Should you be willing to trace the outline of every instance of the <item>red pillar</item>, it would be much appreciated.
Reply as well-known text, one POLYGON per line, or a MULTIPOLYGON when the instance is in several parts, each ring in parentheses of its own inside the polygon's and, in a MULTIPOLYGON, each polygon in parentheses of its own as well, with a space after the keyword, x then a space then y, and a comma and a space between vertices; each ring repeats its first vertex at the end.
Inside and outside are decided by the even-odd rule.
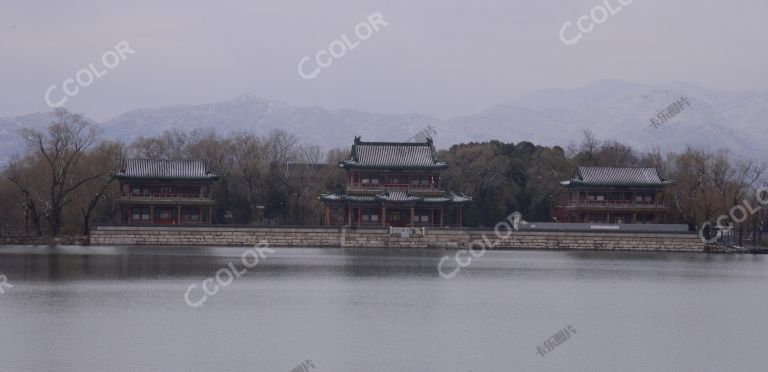
POLYGON ((382 205, 381 210, 381 222, 382 226, 386 226, 386 207, 382 205))

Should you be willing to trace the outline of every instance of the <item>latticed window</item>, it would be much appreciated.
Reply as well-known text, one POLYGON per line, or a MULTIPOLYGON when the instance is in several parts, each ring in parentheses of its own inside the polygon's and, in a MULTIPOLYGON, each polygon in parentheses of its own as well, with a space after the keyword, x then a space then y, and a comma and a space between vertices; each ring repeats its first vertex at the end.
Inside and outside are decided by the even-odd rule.
POLYGON ((363 222, 369 222, 374 223, 379 221, 379 215, 376 211, 370 210, 364 210, 362 215, 361 218, 363 222))
POLYGON ((639 192, 635 194, 635 199, 637 203, 652 203, 653 201, 653 193, 645 192, 639 192))
POLYGON ((414 176, 410 178, 410 183, 412 186, 425 187, 429 186, 430 182, 430 177, 424 176, 414 176))
POLYGON ((149 221, 150 219, 150 208, 146 207, 133 207, 132 210, 132 214, 131 219, 134 221, 149 221))
POLYGON ((379 178, 376 176, 370 176, 365 175, 361 177, 361 183, 365 185, 371 184, 369 185, 375 185, 379 184, 379 178))
POLYGON ((137 185, 133 185, 131 188, 131 193, 135 195, 148 195, 150 192, 149 188, 146 186, 137 185))
POLYGON ((181 222, 199 222, 201 218, 200 212, 200 208, 185 207, 181 209, 181 222))

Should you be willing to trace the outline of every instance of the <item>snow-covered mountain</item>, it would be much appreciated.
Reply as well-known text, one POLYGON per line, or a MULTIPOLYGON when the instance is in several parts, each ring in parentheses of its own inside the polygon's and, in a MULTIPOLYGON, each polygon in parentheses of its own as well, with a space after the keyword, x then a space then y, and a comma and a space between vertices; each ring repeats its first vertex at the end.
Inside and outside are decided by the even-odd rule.
MULTIPOLYGON (((302 142, 318 144, 326 148, 347 147, 355 134, 369 140, 406 140, 416 133, 430 126, 437 130, 436 143, 442 149, 456 143, 497 139, 509 142, 529 141, 537 144, 562 145, 581 140, 583 129, 590 129, 601 139, 616 140, 640 149, 682 150, 688 145, 711 149, 726 148, 737 154, 754 158, 767 156, 768 152, 763 145, 768 138, 764 128, 768 117, 768 92, 745 92, 733 93, 708 90, 684 83, 657 85, 636 84, 618 80, 603 80, 577 89, 540 91, 523 96, 507 104, 494 106, 478 113, 443 119, 417 114, 395 115, 297 106, 248 95, 224 102, 196 105, 185 105, 133 110, 101 123, 106 137, 129 141, 140 136, 151 136, 173 128, 185 129, 212 127, 224 132, 243 130, 265 133, 278 128, 296 134, 302 142), (684 96, 690 104, 670 120, 656 128, 650 125, 650 118, 684 96)), ((42 128, 51 120, 46 114, 34 114, 0 120, 0 161, 5 162, 9 155, 22 150, 23 145, 16 135, 17 129, 27 126, 42 128)))
POLYGON ((299 107, 248 95, 229 101, 209 104, 176 106, 162 108, 133 110, 103 123, 108 135, 117 138, 133 138, 140 135, 147 136, 175 128, 185 129, 203 127, 212 127, 224 132, 239 130, 250 130, 263 135, 274 129, 283 129, 298 136, 303 142, 320 144, 325 147, 348 146, 355 134, 361 134, 368 138, 375 138, 383 140, 404 140, 428 126, 439 123, 438 119, 422 115, 398 115, 376 114, 347 110, 328 110, 318 107, 299 107))
POLYGON ((533 93, 522 97, 506 105, 496 106, 481 113, 448 120, 446 125, 466 128, 466 137, 472 139, 499 139, 516 142, 527 140, 537 144, 566 145, 571 141, 580 142, 583 129, 590 129, 598 138, 620 141, 641 150, 659 149, 666 151, 682 150, 688 145, 708 149, 728 149, 736 154, 751 158, 768 157, 768 149, 763 145, 768 138, 764 128, 768 118, 768 93, 734 93, 710 91, 684 83, 673 83, 665 85, 651 85, 635 84, 617 80, 604 80, 573 90, 552 90, 533 93), (684 97, 689 104, 670 120, 656 127, 652 126, 650 119, 656 119, 656 114, 684 97))

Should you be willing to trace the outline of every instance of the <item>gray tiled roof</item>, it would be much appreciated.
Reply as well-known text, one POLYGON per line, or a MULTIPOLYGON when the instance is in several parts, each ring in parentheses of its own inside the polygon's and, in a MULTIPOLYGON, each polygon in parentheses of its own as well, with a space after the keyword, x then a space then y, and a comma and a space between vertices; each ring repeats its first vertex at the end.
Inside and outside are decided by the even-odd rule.
POLYGON ((657 169, 653 168, 617 167, 601 167, 581 166, 577 168, 575 178, 561 183, 564 185, 579 185, 630 186, 662 186, 671 183, 668 179, 661 177, 657 169))
POLYGON ((113 177, 120 178, 166 179, 195 179, 200 180, 209 179, 213 180, 218 178, 218 175, 210 172, 202 161, 167 160, 159 159, 127 159, 124 163, 121 169, 113 173, 113 177))
POLYGON ((393 202, 415 202, 420 201, 424 198, 421 198, 405 191, 389 191, 377 195, 377 198, 382 201, 393 202))
POLYGON ((423 199, 424 202, 435 203, 447 202, 454 203, 467 203, 472 202, 472 198, 468 196, 462 195, 457 194, 453 192, 448 192, 444 195, 438 196, 425 196, 423 199))
POLYGON ((362 142, 357 136, 352 147, 352 158, 341 162, 340 165, 346 168, 376 168, 421 169, 425 168, 432 169, 447 168, 447 163, 435 159, 435 150, 430 137, 424 142, 362 142))
POLYGON ((464 195, 460 195, 453 192, 443 192, 427 194, 422 195, 405 191, 386 191, 376 194, 337 194, 333 193, 321 194, 319 199, 323 201, 337 201, 360 202, 379 202, 402 203, 467 203, 472 201, 472 198, 464 195))

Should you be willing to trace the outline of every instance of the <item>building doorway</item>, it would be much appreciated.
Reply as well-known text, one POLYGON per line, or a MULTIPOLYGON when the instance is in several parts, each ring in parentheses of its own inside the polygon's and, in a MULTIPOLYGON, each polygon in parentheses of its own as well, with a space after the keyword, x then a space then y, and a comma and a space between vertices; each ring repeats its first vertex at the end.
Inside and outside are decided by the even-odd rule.
POLYGON ((387 213, 386 223, 390 226, 397 227, 405 227, 408 223, 407 218, 408 220, 407 214, 402 210, 388 210, 387 213))
POLYGON ((174 211, 174 208, 158 208, 156 214, 156 219, 155 223, 160 224, 176 224, 176 219, 174 211))

